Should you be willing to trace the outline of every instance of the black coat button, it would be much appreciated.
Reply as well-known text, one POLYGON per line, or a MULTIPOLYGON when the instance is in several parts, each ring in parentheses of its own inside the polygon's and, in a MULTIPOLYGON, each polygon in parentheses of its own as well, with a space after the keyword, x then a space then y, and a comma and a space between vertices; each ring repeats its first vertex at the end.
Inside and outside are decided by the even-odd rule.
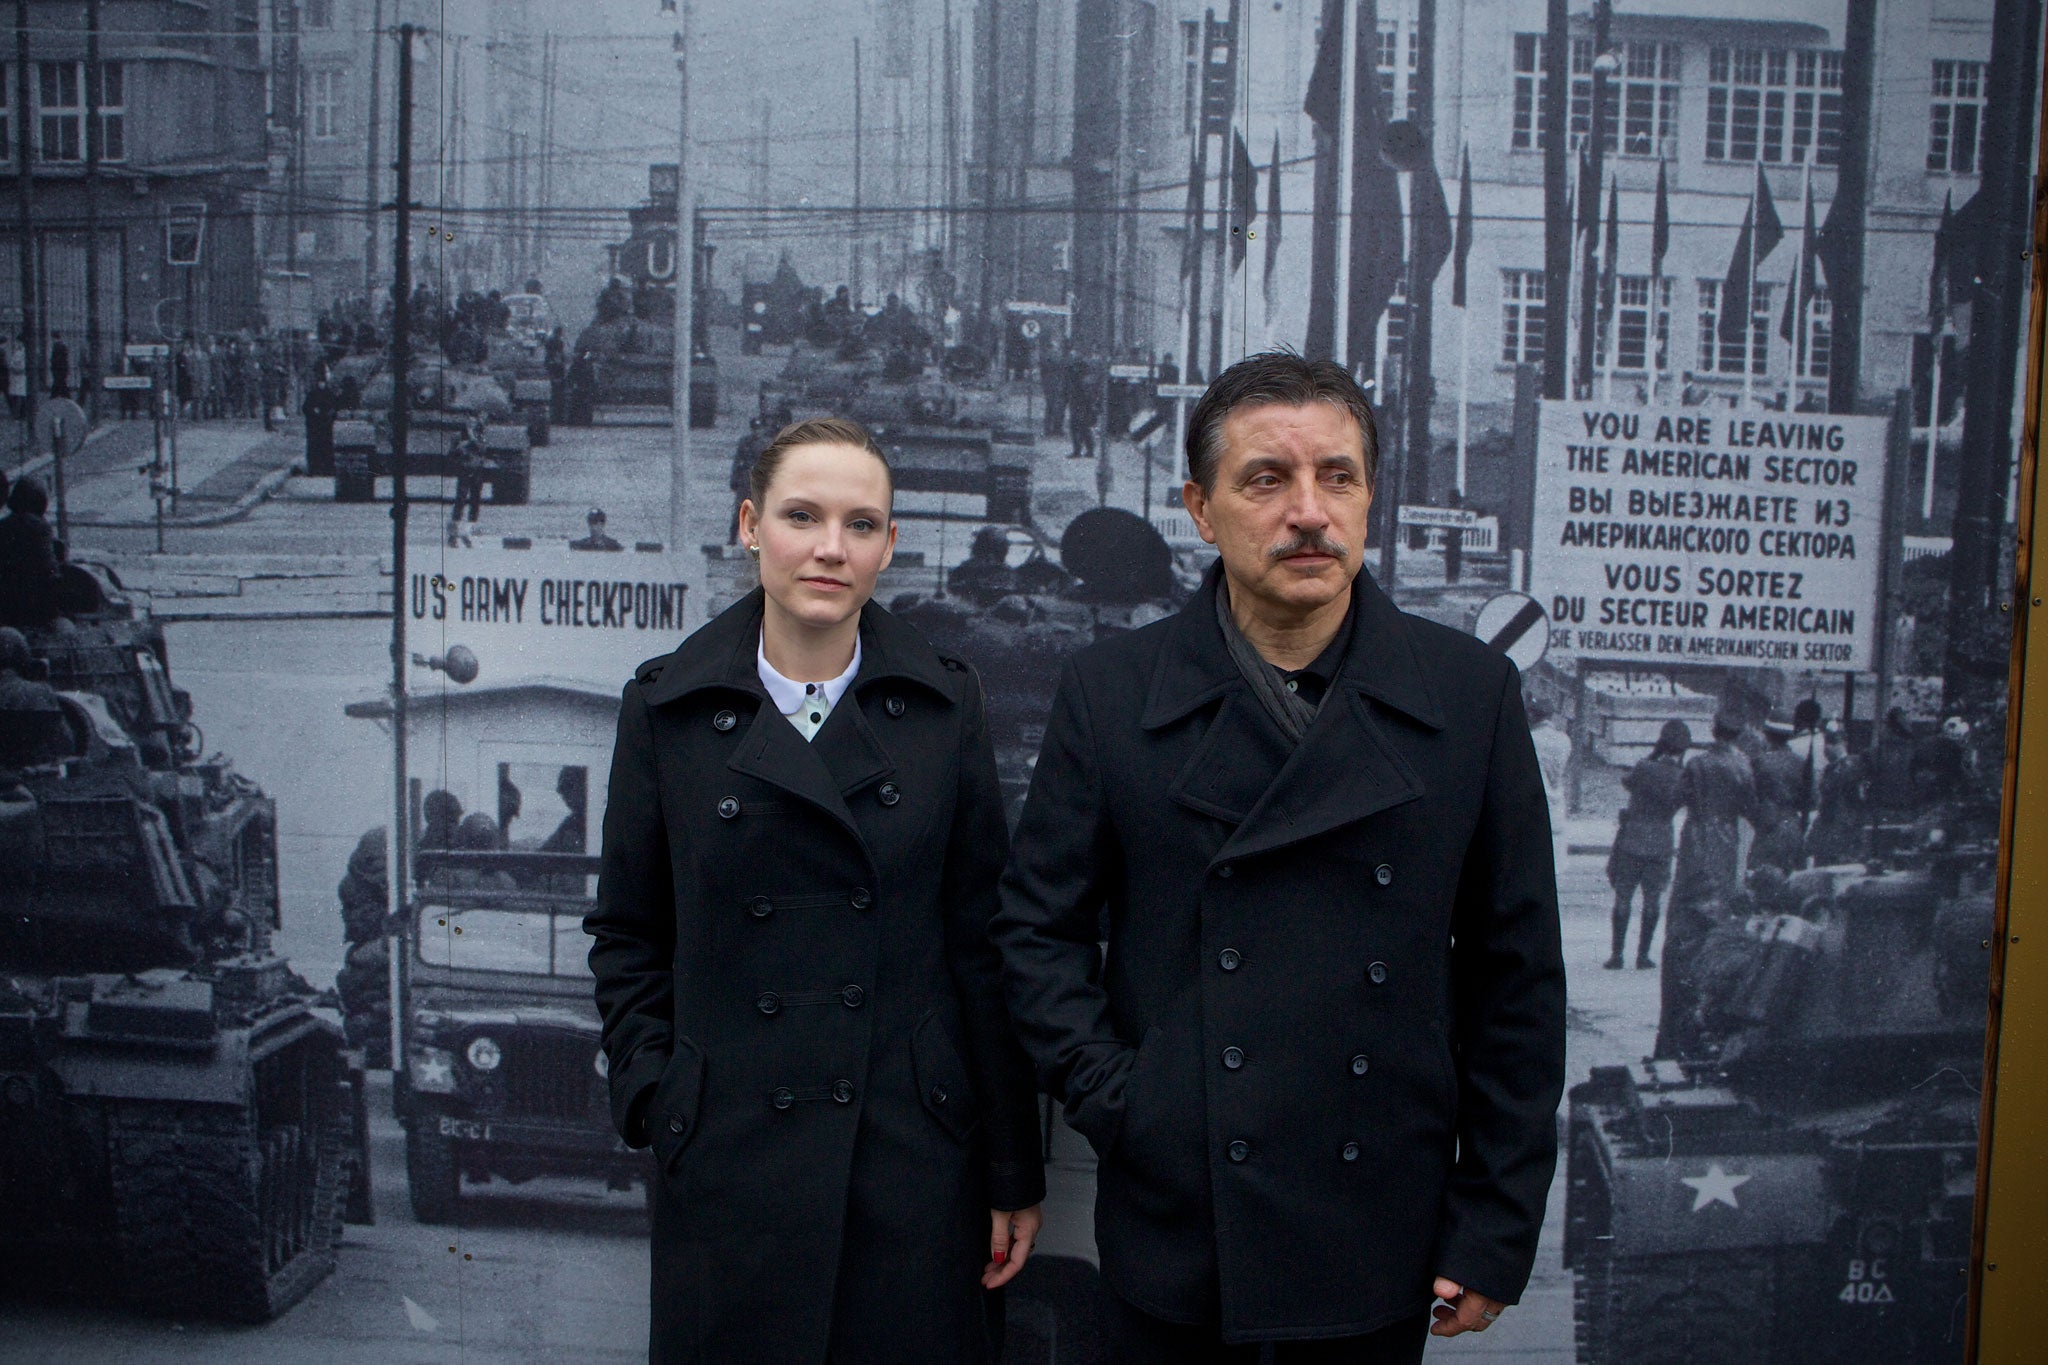
POLYGON ((1359 1144, 1355 1142, 1346 1142, 1341 1149, 1342 1160, 1346 1162, 1354 1162, 1358 1159, 1360 1152, 1359 1144))
POLYGON ((737 817, 740 812, 740 803, 736 797, 727 796, 719 800, 716 808, 720 817, 729 820, 737 817))
POLYGON ((731 709, 722 709, 716 713, 712 719, 712 724, 715 730, 722 732, 729 732, 736 726, 737 720, 736 714, 731 709))
POLYGON ((773 905, 769 897, 762 895, 757 895, 748 902, 749 913, 756 918, 766 918, 772 913, 773 905))
POLYGON ((793 1093, 788 1087, 780 1087, 773 1091, 770 1098, 773 1107, 779 1110, 787 1110, 793 1105, 795 1098, 793 1093))
POLYGON ((905 712, 905 704, 902 698, 898 696, 891 696, 886 699, 884 706, 888 715, 893 718, 900 718, 905 712))
POLYGON ((878 800, 885 806, 893 806, 901 800, 901 793, 897 785, 892 782, 886 782, 878 789, 878 800))
POLYGON ((686 1125, 680 1116, 671 1115, 668 1125, 669 1131, 673 1134, 681 1134, 685 1131, 686 1125))
POLYGON ((1235 1070, 1242 1066, 1244 1059, 1244 1054, 1240 1048, 1232 1046, 1226 1048, 1222 1054, 1222 1063, 1225 1068, 1235 1070))
POLYGON ((1215 870, 1217 877, 1224 879, 1231 878, 1235 870, 1231 864, 1226 863, 1218 866, 1215 870))
POLYGON ((1383 961, 1374 961, 1369 966, 1366 973, 1369 980, 1375 985, 1384 984, 1388 977, 1388 967, 1383 961))
POLYGON ((949 1097, 948 1093, 942 1086, 932 1086, 929 1092, 930 1103, 934 1106, 944 1106, 948 1101, 949 1097))
POLYGON ((863 988, 856 984, 849 984, 843 988, 840 994, 846 1008, 855 1009, 862 1007, 865 998, 863 988))
POLYGON ((835 1082, 832 1088, 832 1098, 842 1105, 851 1103, 854 1098, 855 1092, 854 1087, 850 1081, 842 1079, 835 1082))
POLYGON ((1250 1152, 1250 1144, 1244 1140, 1240 1139, 1231 1141, 1226 1149, 1229 1159, 1235 1163, 1241 1163, 1248 1159, 1250 1152))
POLYGON ((1384 863, 1377 866, 1374 872, 1374 876, 1377 883, 1382 886, 1388 886, 1393 879, 1393 871, 1390 865, 1384 863))
POLYGON ((872 903, 872 896, 868 889, 863 887, 857 887, 852 890, 849 898, 852 909, 863 910, 869 908, 872 903))
POLYGON ((1363 1054, 1353 1055, 1350 1061, 1350 1069, 1355 1076, 1365 1076, 1369 1069, 1369 1059, 1363 1054))
POLYGON ((1241 954, 1233 948, 1226 948, 1219 953, 1219 964, 1222 970, 1229 972, 1237 970, 1241 964, 1242 960, 1241 954))
POLYGON ((772 1016, 778 1013, 781 1007, 780 997, 773 991, 762 993, 757 999, 757 1008, 763 1015, 772 1016))

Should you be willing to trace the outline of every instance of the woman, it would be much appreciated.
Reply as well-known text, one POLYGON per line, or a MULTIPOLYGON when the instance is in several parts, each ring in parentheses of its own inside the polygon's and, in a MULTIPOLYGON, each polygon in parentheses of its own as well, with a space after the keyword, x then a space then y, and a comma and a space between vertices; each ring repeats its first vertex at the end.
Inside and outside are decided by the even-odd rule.
POLYGON ((867 432, 848 420, 820 419, 787 426, 758 456, 739 524, 763 585, 661 659, 642 666, 625 689, 608 795, 597 906, 587 920, 615 1121, 628 1143, 654 1147, 652 1360, 975 1363, 995 1357, 1002 1287, 1022 1265, 1039 1228, 1043 1179, 1031 1073, 1002 1006, 999 957, 985 934, 1008 844, 978 679, 869 599, 895 544, 889 468, 867 432))

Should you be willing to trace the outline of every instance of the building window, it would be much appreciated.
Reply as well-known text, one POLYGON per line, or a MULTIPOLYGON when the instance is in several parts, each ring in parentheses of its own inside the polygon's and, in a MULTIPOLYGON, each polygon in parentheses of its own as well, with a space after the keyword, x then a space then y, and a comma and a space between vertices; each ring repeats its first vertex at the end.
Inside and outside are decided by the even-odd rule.
POLYGON ((1831 302, 1824 288, 1817 288, 1807 307, 1805 351, 1800 369, 1801 378, 1821 380, 1828 377, 1831 352, 1831 302))
POLYGON ((1811 156, 1817 165, 1837 165, 1840 157, 1842 55, 1833 51, 1716 47, 1710 50, 1707 127, 1705 153, 1708 160, 1798 164, 1811 156))
MULTIPOLYGON (((1677 44, 1631 40, 1616 46, 1617 68, 1605 82, 1605 153, 1649 157, 1675 155, 1680 85, 1681 51, 1677 44)), ((1515 36, 1512 148, 1535 151, 1543 147, 1542 114, 1544 36, 1539 34, 1519 34, 1515 36)), ((1594 81, 1594 50, 1591 38, 1574 38, 1571 53, 1571 89, 1568 105, 1569 146, 1574 150, 1586 144, 1591 134, 1594 81)))
POLYGON ((1181 23, 1183 68, 1183 118, 1184 132, 1191 135, 1196 131, 1199 113, 1201 74, 1201 22, 1184 19, 1181 23))
POLYGON ((1932 101, 1930 107, 1930 140, 1926 166, 1930 172, 1969 175, 1978 173, 1978 153, 1984 103, 1984 62, 1937 60, 1932 63, 1932 101))
POLYGON ((1617 309, 1610 326, 1601 329, 1595 340, 1595 367, 1605 370, 1611 337, 1615 350, 1614 369, 1618 372, 1647 373, 1653 360, 1656 373, 1668 373, 1671 284, 1669 277, 1656 280, 1658 304, 1655 311, 1653 347, 1650 300, 1653 280, 1647 275, 1619 275, 1616 282, 1618 298, 1617 309))
POLYGON ((309 136, 318 139, 330 139, 341 135, 341 102, 344 88, 342 72, 332 68, 311 70, 306 73, 307 89, 306 103, 309 136))
POLYGON ((305 28, 312 30, 328 30, 334 27, 334 0, 305 0, 303 11, 305 28))
POLYGON ((1543 356, 1546 277, 1541 270, 1502 270, 1502 332, 1501 361, 1505 364, 1540 364, 1543 356))
POLYGON ((1415 121, 1420 115, 1418 75, 1419 67, 1419 33, 1413 24, 1409 28, 1404 72, 1401 68, 1399 25, 1390 19, 1379 24, 1376 64, 1382 119, 1389 121, 1395 120, 1396 97, 1405 89, 1404 114, 1399 116, 1415 121))
MULTIPOLYGON (((38 63, 38 159, 47 162, 81 162, 86 158, 83 137, 85 105, 84 93, 85 71, 84 63, 46 62, 38 63)), ((101 82, 95 93, 98 107, 100 136, 99 156, 102 161, 125 161, 125 96, 123 64, 117 61, 100 64, 101 82)))
MULTIPOLYGON (((1698 282, 1699 372, 1742 375, 1745 347, 1739 334, 1734 340, 1723 340, 1719 334, 1723 280, 1703 279, 1698 282)), ((1772 321, 1770 305, 1771 284, 1759 283, 1753 287, 1749 343, 1747 348, 1751 375, 1761 376, 1767 373, 1772 332, 1772 321)))

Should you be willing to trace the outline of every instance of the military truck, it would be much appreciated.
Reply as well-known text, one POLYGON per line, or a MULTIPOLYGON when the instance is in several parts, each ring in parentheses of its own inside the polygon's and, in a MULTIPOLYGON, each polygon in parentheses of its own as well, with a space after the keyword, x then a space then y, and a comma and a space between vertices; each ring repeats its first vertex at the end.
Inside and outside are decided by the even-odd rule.
POLYGON ((1570 1092, 1564 1261, 1575 1273, 1575 1319, 1581 1365, 1915 1361, 1960 1359, 1974 1179, 1986 984, 1981 942, 1992 926, 1994 846, 1948 848, 1938 844, 1867 864, 1808 869, 1771 884, 1714 931, 1699 951, 1702 1042, 1692 1055, 1597 1068, 1570 1092))
POLYGON ((279 912, 275 803, 220 754, 204 757, 188 696, 172 685, 162 629, 132 606, 110 572, 95 573, 101 610, 74 616, 67 631, 30 631, 27 673, 0 671, 0 1250, 12 1276, 58 1273, 144 1310, 260 1323, 287 1309, 333 1268, 345 1211, 369 1218, 360 1072, 344 1054, 340 1030, 271 944, 279 912))
MULTIPOLYGON (((529 497, 532 439, 526 422, 517 418, 512 393, 490 371, 469 366, 450 366, 435 352, 414 359, 409 370, 411 390, 406 469, 408 476, 452 479, 457 471, 451 453, 476 417, 484 419, 485 475, 494 504, 524 504, 529 497)), ((338 416, 335 427, 335 501, 368 502, 374 498, 375 480, 396 473, 390 422, 391 380, 382 357, 353 357, 336 365, 336 381, 346 401, 353 400, 338 416)))

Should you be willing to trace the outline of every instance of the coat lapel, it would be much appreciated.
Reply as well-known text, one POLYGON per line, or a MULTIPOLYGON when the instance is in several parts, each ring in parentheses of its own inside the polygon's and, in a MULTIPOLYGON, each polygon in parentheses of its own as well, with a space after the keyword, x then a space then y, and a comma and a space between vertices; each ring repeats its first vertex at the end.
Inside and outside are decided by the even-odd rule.
POLYGON ((894 772, 896 765, 869 724, 855 689, 850 688, 822 725, 810 745, 843 796, 849 796, 894 772))
POLYGON ((1384 718, 1366 698, 1430 731, 1443 728, 1440 709, 1417 660, 1403 616, 1364 570, 1355 579, 1352 633, 1341 669, 1306 736, 1292 751, 1258 707, 1229 657, 1214 616, 1220 564, 1176 620, 1155 671, 1141 724, 1147 731, 1163 728, 1220 697, 1224 702, 1169 792, 1178 803, 1237 825, 1215 858, 1225 860, 1278 849, 1360 820, 1424 795, 1423 782, 1389 742, 1384 718))
POLYGON ((862 835, 824 759, 764 697, 753 723, 727 763, 728 769, 762 780, 828 812, 859 840, 862 835))

